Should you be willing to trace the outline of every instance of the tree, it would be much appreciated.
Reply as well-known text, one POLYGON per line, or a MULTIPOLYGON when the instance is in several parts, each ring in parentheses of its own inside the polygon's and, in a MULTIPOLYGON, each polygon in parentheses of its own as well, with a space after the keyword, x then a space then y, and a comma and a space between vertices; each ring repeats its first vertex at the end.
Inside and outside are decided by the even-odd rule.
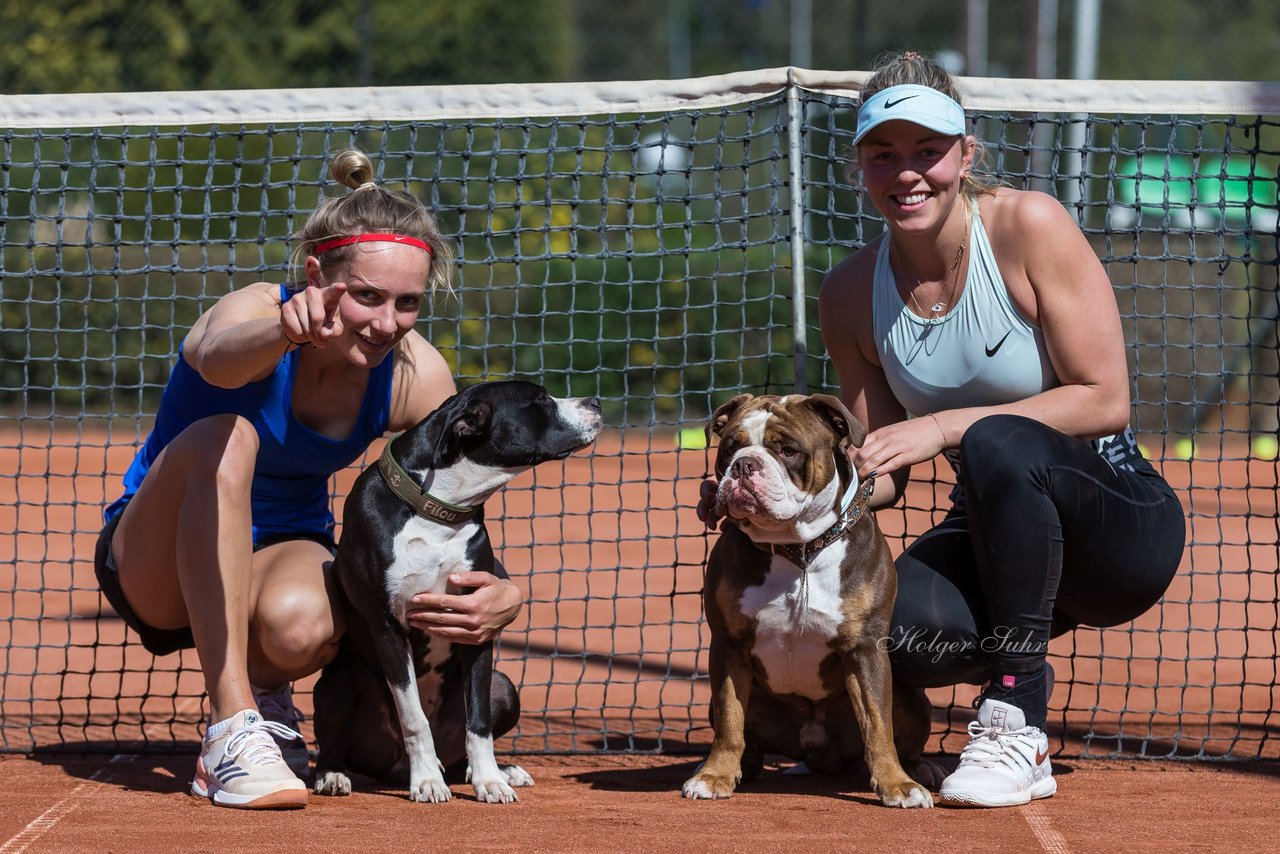
POLYGON ((141 4, 120 0, 48 0, 32 5, 13 0, 0 0, 0 91, 11 94, 427 84, 490 83, 568 78, 570 67, 568 6, 556 0, 526 0, 518 5, 498 0, 469 0, 463 3, 440 0, 276 0, 264 4, 248 0, 155 0, 141 4))

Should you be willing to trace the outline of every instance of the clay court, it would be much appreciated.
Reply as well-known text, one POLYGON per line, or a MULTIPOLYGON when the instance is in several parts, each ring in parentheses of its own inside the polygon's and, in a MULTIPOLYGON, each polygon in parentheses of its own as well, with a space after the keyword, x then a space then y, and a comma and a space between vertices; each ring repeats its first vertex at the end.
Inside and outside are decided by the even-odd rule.
POLYGON ((396 791, 367 787, 346 799, 313 798, 306 811, 234 814, 183 793, 194 760, 192 756, 97 756, 0 759, 0 851, 108 850, 135 851, 256 849, 362 851, 414 848, 477 851, 743 851, 917 850, 974 851, 1167 851, 1267 849, 1280 782, 1275 765, 1203 765, 1158 761, 1063 760, 1054 764, 1060 787, 1056 797, 1019 809, 901 811, 884 808, 869 794, 865 778, 794 778, 770 770, 728 801, 696 802, 680 799, 677 789, 696 765, 689 757, 617 756, 532 756, 521 760, 538 782, 516 805, 498 806, 475 803, 463 787, 454 787, 455 801, 439 805, 411 804, 396 791))
MULTIPOLYGON (((684 802, 677 792, 711 739, 706 720, 705 637, 698 600, 702 563, 711 541, 690 509, 709 458, 704 450, 677 450, 671 435, 608 434, 588 453, 524 476, 491 501, 489 520, 509 571, 528 586, 529 607, 503 638, 499 665, 520 685, 524 712, 519 730, 499 745, 538 780, 513 807, 478 805, 466 786, 454 786, 455 802, 420 806, 366 779, 350 799, 314 798, 305 813, 234 815, 186 794, 203 711, 197 664, 190 651, 155 660, 134 642, 96 594, 90 560, 102 502, 133 452, 102 430, 6 431, 0 463, 4 537, 0 561, 17 566, 14 593, 0 604, 6 658, 3 706, 6 754, 0 760, 0 851, 94 849, 141 850, 234 848, 269 843, 280 849, 392 847, 414 829, 469 849, 573 850, 691 848, 900 847, 1069 851, 1123 846, 1135 850, 1181 850, 1264 837, 1267 809, 1279 794, 1280 725, 1274 711, 1274 604, 1270 623, 1260 611, 1275 600, 1277 462, 1247 459, 1247 448, 1203 448, 1201 461, 1165 461, 1164 470, 1188 506, 1192 545, 1167 601, 1131 626, 1059 638, 1051 651, 1058 678, 1049 725, 1060 794, 1021 810, 898 812, 880 807, 863 776, 792 776, 777 762, 727 803, 684 802)), ((974 690, 936 690, 932 750, 941 764, 955 763, 974 690)), ((883 511, 880 521, 895 548, 935 510, 883 511)), ((933 508, 947 483, 915 482, 906 507, 933 508)), ((301 683, 298 704, 310 712, 309 685, 301 683)))

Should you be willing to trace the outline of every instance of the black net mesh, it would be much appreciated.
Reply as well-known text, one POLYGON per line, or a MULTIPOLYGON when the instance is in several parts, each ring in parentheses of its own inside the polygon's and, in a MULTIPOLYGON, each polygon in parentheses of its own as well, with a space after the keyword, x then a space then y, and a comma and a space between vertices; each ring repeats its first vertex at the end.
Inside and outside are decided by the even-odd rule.
MULTIPOLYGON (((189 750, 204 714, 202 680, 193 651, 153 658, 100 598, 91 563, 103 506, 121 492, 120 477, 146 433, 185 330, 220 296, 246 283, 289 279, 290 236, 331 186, 327 154, 352 145, 371 154, 381 182, 416 193, 434 209, 459 250, 455 294, 438 296, 420 325, 463 383, 514 376, 542 382, 554 394, 598 396, 610 429, 589 454, 539 468, 498 494, 487 515, 502 561, 529 593, 527 609, 502 638, 498 665, 520 686, 524 717, 500 748, 517 751, 684 751, 709 743, 700 568, 713 541, 691 509, 710 458, 700 444, 707 413, 734 393, 793 391, 798 357, 809 391, 835 390, 817 331, 816 291, 824 272, 881 230, 874 209, 845 178, 855 101, 801 91, 799 136, 789 133, 786 92, 721 108, 582 116, 350 123, 7 129, 0 138, 0 289, 0 749, 189 750), (806 325, 794 328, 792 202, 803 216, 806 325), (799 156, 801 185, 789 174, 799 156)), ((1277 122, 1266 116, 1087 115, 988 111, 969 113, 988 148, 990 172, 1013 186, 1054 192, 1076 215, 1116 286, 1134 382, 1133 429, 1184 500, 1190 532, 1187 559, 1163 603, 1130 625, 1082 630, 1054 642, 1050 730, 1066 754, 1276 757, 1277 489, 1277 122)), ((879 513, 894 550, 945 510, 950 470, 920 465, 904 506, 879 513)), ((934 750, 961 747, 975 688, 935 690, 934 750)), ((299 706, 309 712, 310 679, 295 686, 299 706)), ((337 508, 353 471, 334 478, 337 508)))

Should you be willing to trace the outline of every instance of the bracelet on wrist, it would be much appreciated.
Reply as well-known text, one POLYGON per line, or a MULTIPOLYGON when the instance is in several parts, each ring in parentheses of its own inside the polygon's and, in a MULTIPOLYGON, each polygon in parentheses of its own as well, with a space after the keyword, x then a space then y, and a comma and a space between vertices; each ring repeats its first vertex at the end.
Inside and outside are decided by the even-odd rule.
POLYGON ((294 341, 289 335, 286 329, 282 325, 281 331, 282 336, 290 346, 301 348, 307 346, 310 342, 307 338, 302 341, 294 341))
POLYGON ((944 451, 947 447, 947 442, 946 435, 939 421, 933 413, 929 413, 929 417, 933 420, 942 438, 942 444, 944 451))

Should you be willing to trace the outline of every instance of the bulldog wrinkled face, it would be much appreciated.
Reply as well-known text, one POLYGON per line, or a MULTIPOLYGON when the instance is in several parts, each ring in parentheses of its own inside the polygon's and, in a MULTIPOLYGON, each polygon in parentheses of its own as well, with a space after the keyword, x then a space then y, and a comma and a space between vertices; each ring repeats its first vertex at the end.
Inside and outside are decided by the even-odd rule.
POLYGON ((716 467, 719 480, 716 505, 721 513, 750 532, 778 531, 826 519, 833 513, 842 491, 836 455, 844 453, 841 436, 809 406, 800 405, 802 396, 772 397, 752 398, 730 413, 728 420, 718 432, 720 437, 716 467))

